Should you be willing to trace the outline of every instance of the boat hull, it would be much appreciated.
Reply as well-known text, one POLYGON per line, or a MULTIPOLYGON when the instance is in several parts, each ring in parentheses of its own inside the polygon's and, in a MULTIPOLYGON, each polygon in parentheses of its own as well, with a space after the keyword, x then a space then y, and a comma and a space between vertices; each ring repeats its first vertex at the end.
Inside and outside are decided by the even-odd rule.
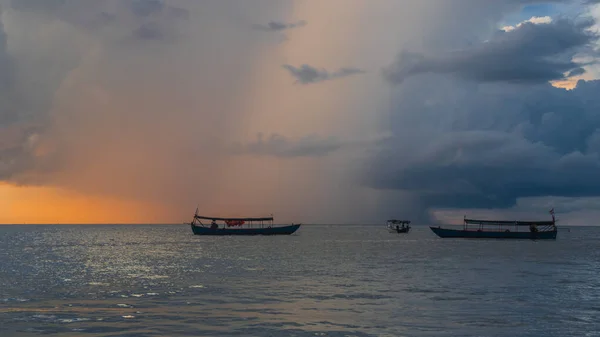
POLYGON ((293 225, 277 227, 255 228, 238 228, 234 229, 230 228, 221 228, 213 229, 206 227, 191 225, 192 230, 195 235, 223 236, 238 235, 250 236, 255 235, 291 235, 299 229, 301 225, 300 224, 296 225, 293 225))
POLYGON ((442 238, 469 238, 492 239, 523 239, 538 240, 542 239, 555 240, 557 235, 557 231, 526 232, 494 231, 482 231, 466 230, 446 229, 438 227, 430 227, 431 230, 437 235, 442 238))
POLYGON ((398 229, 392 228, 388 228, 388 231, 391 233, 408 233, 410 231, 410 227, 408 228, 401 229, 403 228, 398 229))

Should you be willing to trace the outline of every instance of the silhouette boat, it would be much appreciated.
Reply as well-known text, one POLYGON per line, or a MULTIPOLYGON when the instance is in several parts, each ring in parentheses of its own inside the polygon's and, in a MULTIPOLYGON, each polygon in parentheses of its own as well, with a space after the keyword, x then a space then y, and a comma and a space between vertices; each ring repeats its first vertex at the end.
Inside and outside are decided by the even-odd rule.
POLYGON ((296 224, 280 226, 275 226, 273 223, 274 217, 244 218, 230 218, 212 217, 197 215, 197 209, 193 219, 190 224, 192 230, 195 235, 208 235, 217 236, 240 235, 291 235, 300 228, 301 224, 296 224), (210 225, 203 224, 201 220, 207 220, 211 222, 210 225))
POLYGON ((410 226, 411 221, 407 220, 399 220, 393 219, 387 221, 387 228, 389 232, 394 233, 407 233, 409 232, 411 227, 410 226))
POLYGON ((554 208, 549 212, 552 216, 552 221, 507 221, 485 220, 470 219, 464 218, 463 229, 452 229, 437 227, 429 227, 435 234, 442 238, 473 238, 496 239, 526 239, 539 240, 544 239, 555 240, 557 235, 556 221, 554 215, 554 208))

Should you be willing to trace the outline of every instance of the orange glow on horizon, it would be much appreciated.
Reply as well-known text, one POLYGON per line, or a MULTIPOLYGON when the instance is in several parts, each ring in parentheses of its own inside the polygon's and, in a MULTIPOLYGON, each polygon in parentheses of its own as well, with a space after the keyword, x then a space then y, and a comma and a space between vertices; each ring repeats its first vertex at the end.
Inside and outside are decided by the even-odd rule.
POLYGON ((160 205, 108 197, 87 196, 73 192, 52 187, 17 186, 8 184, 0 184, 0 197, 4 201, 0 206, 0 224, 84 224, 167 223, 172 223, 174 219, 170 219, 160 205))

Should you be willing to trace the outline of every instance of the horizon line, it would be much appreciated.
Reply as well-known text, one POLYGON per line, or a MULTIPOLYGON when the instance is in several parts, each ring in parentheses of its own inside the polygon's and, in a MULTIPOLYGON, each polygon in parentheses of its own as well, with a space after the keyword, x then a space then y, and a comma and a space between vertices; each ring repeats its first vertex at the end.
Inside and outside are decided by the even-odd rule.
MULTIPOLYGON (((71 225, 78 226, 88 225, 92 226, 109 225, 134 225, 138 226, 145 225, 159 225, 163 226, 167 225, 171 226, 178 225, 190 225, 190 223, 128 223, 124 222, 108 223, 102 223, 97 223, 0 223, 0 226, 52 226, 56 225, 65 226, 71 225)), ((311 225, 344 226, 385 226, 385 224, 379 223, 298 223, 302 225, 311 225)), ((416 226, 462 226, 462 224, 410 224, 416 226)), ((589 224, 565 224, 561 225, 557 225, 557 227, 596 226, 599 225, 589 224)), ((284 225, 282 224, 274 224, 277 225, 284 225)))

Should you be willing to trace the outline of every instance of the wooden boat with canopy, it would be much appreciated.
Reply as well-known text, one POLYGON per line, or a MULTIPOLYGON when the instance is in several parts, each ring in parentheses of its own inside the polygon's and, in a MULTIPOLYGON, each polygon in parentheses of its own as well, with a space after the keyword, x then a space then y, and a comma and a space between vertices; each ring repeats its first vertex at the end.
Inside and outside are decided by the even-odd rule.
POLYGON ((475 238, 498 239, 530 239, 534 240, 547 239, 553 240, 556 239, 557 233, 556 221, 554 215, 554 208, 549 212, 552 216, 552 221, 506 221, 484 220, 470 219, 464 218, 463 229, 452 229, 437 227, 429 227, 435 234, 442 238, 475 238))
POLYGON ((407 220, 399 220, 393 219, 387 221, 387 227, 389 232, 394 233, 407 233, 409 232, 411 227, 410 226, 411 221, 407 220))
POLYGON ((194 235, 211 235, 216 236, 239 235, 290 235, 298 230, 301 224, 295 224, 284 226, 274 226, 273 222, 274 217, 244 218, 231 218, 211 217, 198 215, 197 209, 193 219, 190 224, 194 235), (205 220, 210 221, 210 225, 203 224, 201 220, 205 220))

